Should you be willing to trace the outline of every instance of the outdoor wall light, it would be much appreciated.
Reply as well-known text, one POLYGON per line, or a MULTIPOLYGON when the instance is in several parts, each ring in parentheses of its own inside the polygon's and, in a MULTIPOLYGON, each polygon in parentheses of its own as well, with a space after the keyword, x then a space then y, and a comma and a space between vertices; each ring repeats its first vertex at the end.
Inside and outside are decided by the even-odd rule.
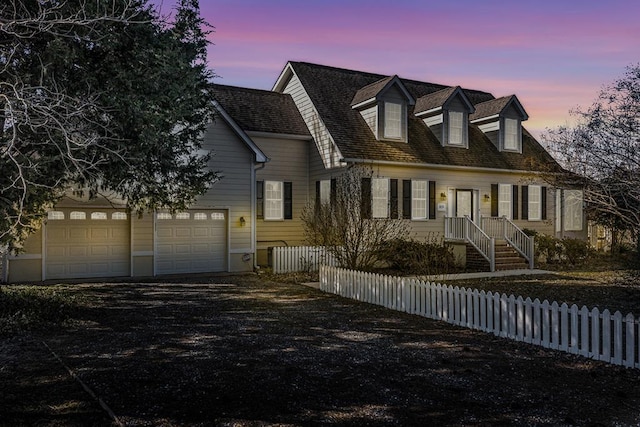
POLYGON ((239 222, 240 222, 240 226, 243 227, 246 225, 246 221, 244 217, 240 217, 239 222))
POLYGON ((490 196, 487 194, 484 195, 484 200, 487 201, 491 200, 490 199, 490 196))
POLYGON ((445 192, 441 192, 440 196, 442 200, 445 200, 446 198, 446 194, 445 192))

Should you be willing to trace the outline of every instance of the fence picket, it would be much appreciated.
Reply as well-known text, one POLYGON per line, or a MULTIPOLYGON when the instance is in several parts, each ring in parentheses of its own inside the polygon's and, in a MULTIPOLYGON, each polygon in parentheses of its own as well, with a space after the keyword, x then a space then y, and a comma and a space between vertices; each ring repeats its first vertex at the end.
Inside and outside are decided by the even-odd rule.
POLYGON ((585 357, 589 357, 590 350, 589 321, 589 311, 587 307, 583 306, 580 311, 580 323, 581 327, 580 332, 580 355, 585 357))
POLYGON ((597 360, 600 358, 601 351, 600 348, 600 313, 598 308, 594 307, 591 312, 591 352, 589 356, 597 360))
POLYGON ((622 314, 618 311, 616 311, 613 317, 614 331, 613 335, 614 343, 613 363, 618 365, 622 364, 623 353, 622 348, 622 314))
POLYGON ((573 304, 570 309, 570 344, 569 351, 574 354, 577 354, 579 351, 579 342, 578 313, 578 309, 577 305, 573 304))
POLYGON ((632 314, 629 313, 625 318, 626 328, 626 355, 624 363, 624 366, 629 367, 634 367, 635 363, 635 320, 632 314))
MULTIPOLYGON (((349 298, 435 319, 513 339, 633 368, 640 368, 640 321, 630 313, 624 316, 618 311, 612 316, 607 308, 601 312, 597 307, 590 310, 585 306, 579 309, 574 303, 570 309, 565 302, 560 306, 555 302, 525 299, 515 296, 456 287, 412 279, 369 273, 363 273, 322 264, 318 266, 320 274, 320 290, 349 298)), ((294 258, 303 259, 306 255, 310 261, 315 261, 315 252, 301 255, 301 248, 284 253, 294 253, 290 265, 295 265, 294 258)))

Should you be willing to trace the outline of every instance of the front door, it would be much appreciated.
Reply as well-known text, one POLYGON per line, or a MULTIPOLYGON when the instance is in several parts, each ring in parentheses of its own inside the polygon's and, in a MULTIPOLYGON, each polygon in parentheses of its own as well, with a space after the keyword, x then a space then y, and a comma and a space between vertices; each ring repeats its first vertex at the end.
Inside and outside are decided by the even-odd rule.
POLYGON ((456 217, 460 217, 469 216, 474 221, 473 206, 473 190, 456 190, 456 217))

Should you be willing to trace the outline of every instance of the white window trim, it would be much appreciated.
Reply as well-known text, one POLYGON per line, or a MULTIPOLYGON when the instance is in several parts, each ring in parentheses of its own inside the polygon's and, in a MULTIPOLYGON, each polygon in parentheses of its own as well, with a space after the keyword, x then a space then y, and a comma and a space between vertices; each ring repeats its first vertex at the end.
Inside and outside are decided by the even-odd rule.
POLYGON ((411 180, 411 220, 428 220, 428 211, 429 189, 428 180, 411 180), (418 183, 425 186, 423 189, 416 188, 418 183), (418 211, 423 211, 424 215, 419 214, 418 211), (422 194, 416 194, 419 190, 422 194))
POLYGON ((372 197, 371 208, 372 218, 389 218, 389 178, 372 178, 371 185, 372 186, 371 193, 372 197), (378 194, 376 194, 376 190, 378 190, 378 194), (381 213, 384 209, 384 214, 381 213))
POLYGON ((385 139, 401 140, 403 131, 402 115, 402 104, 393 102, 384 102, 384 127, 383 134, 385 139), (391 117, 391 109, 393 108, 393 115, 391 117), (393 133, 390 131, 393 130, 393 133))
POLYGON ((284 185, 283 181, 264 181, 264 220, 269 220, 273 221, 284 220, 284 185), (275 186, 277 189, 268 190, 270 186, 275 186))
POLYGON ((505 216, 510 219, 512 218, 512 202, 513 188, 511 184, 498 184, 498 216, 501 217, 505 216), (506 190, 508 187, 508 197, 506 192, 503 195, 503 190, 506 190))
POLYGON ((538 221, 542 220, 542 187, 539 185, 528 185, 528 221, 538 221), (537 191, 537 200, 532 200, 532 195, 537 191))

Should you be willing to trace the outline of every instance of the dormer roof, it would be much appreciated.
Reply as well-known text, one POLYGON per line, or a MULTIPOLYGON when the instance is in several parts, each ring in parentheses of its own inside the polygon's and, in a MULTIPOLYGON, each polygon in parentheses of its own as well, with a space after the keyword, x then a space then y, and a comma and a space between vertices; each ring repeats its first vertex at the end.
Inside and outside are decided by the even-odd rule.
POLYGON ((508 96, 495 99, 480 103, 475 105, 475 112, 469 118, 471 123, 474 123, 493 118, 497 118, 502 115, 509 107, 513 106, 520 116, 520 120, 524 121, 528 119, 528 115, 515 95, 508 96))
POLYGON ((422 96, 416 102, 414 110, 414 115, 418 117, 432 113, 438 112, 447 106, 454 98, 459 97, 467 107, 467 110, 470 114, 476 110, 465 94, 460 86, 446 88, 433 93, 422 96))
POLYGON ((379 80, 363 87, 356 92, 351 102, 351 107, 355 109, 361 108, 372 104, 378 100, 388 89, 394 85, 396 85, 405 96, 409 105, 415 104, 415 100, 397 75, 393 75, 379 80))

